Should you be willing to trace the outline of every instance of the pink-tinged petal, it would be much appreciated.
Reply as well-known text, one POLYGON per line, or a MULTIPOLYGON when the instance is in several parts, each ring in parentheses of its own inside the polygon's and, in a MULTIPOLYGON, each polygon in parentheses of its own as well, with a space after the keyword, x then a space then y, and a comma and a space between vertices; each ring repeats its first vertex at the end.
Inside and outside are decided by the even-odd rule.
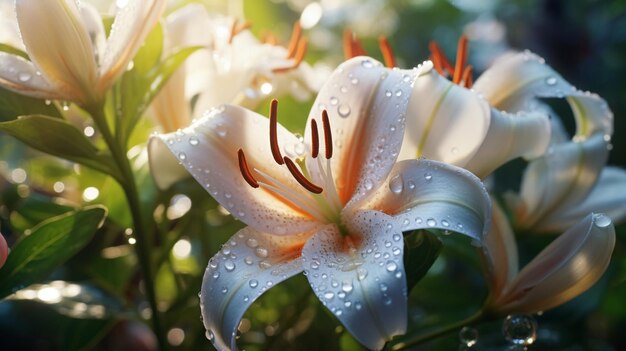
POLYGON ((592 214, 557 238, 522 270, 511 284, 501 299, 495 302, 496 308, 503 313, 532 313, 552 308, 568 301, 582 293, 594 284, 602 275, 608 266, 615 243, 615 231, 611 220, 603 214, 592 214))
POLYGON ((8 245, 3 235, 0 232, 0 268, 4 265, 8 257, 9 251, 8 245))
POLYGON ((415 82, 407 116, 407 127, 405 133, 405 140, 401 154, 403 159, 413 159, 423 157, 463 167, 473 156, 481 145, 490 125, 490 110, 487 102, 474 92, 455 84, 438 74, 434 69, 418 78, 415 82))
POLYGON ((403 240, 401 231, 392 218, 382 213, 373 211, 359 211, 345 221, 350 235, 347 239, 343 239, 336 225, 328 225, 321 229, 306 243, 302 252, 304 269, 311 286, 324 306, 328 308, 357 340, 369 349, 381 349, 392 336, 405 333, 407 321, 407 289, 403 263, 403 240), (353 240, 354 247, 344 242, 349 239, 353 240))
MULTIPOLYGON (((345 62, 337 68, 326 82, 319 93, 311 111, 305 134, 307 145, 311 140, 310 121, 315 118, 320 128, 322 125, 321 111, 328 110, 333 142, 333 155, 331 161, 331 167, 340 199, 343 204, 356 202, 375 190, 378 185, 384 181, 394 164, 401 146, 408 103, 411 95, 411 87, 416 75, 417 70, 391 70, 384 67, 378 62, 368 57, 356 57, 345 62)), ((316 160, 307 158, 307 167, 313 179, 321 182, 316 160)), ((320 157, 324 157, 326 150, 323 128, 320 129, 320 157)))
POLYGON ((89 34, 82 20, 81 13, 74 0, 45 1, 35 0, 16 1, 16 14, 23 42, 31 60, 40 71, 43 76, 54 85, 60 87, 65 94, 64 98, 80 102, 88 102, 94 98, 93 93, 97 77, 97 71, 94 50, 89 34))
POLYGON ((60 91, 61 88, 53 86, 40 75, 34 65, 29 61, 21 57, 10 54, 4 52, 0 52, 0 86, 18 93, 38 98, 49 99, 55 99, 63 96, 63 91, 60 91))
MULTIPOLYGON (((256 113, 237 106, 224 105, 206 113, 205 117, 199 120, 188 128, 169 134, 153 136, 150 141, 149 152, 151 171, 157 183, 163 185, 173 178, 171 166, 177 162, 181 163, 194 178, 225 208, 236 218, 259 231, 277 234, 294 234, 309 230, 316 224, 309 213, 264 187, 254 188, 246 182, 239 167, 238 150, 243 150, 250 171, 257 181, 273 185, 282 184, 291 198, 308 199, 312 195, 298 184, 285 166, 280 166, 274 161, 270 148, 269 119, 256 113), (162 146, 166 146, 169 151, 164 153, 162 146)), ((286 156, 292 156, 293 149, 302 142, 279 124, 277 134, 282 154, 286 156)))
POLYGON ((560 208, 542 223, 542 228, 549 231, 554 232, 562 231, 570 227, 579 221, 587 214, 594 211, 605 213, 609 217, 616 223, 622 223, 626 218, 626 170, 615 167, 604 167, 595 185, 589 194, 580 202, 568 207, 560 208))
POLYGON ((550 118, 545 114, 537 112, 522 112, 515 114, 504 113, 492 108, 491 113, 491 122, 486 136, 481 145, 464 167, 482 179, 489 175, 496 169, 507 162, 518 157, 529 159, 537 158, 544 154, 548 148, 550 143, 551 129, 550 118))
POLYGON ((157 22, 165 8, 166 4, 166 0, 147 0, 143 1, 127 1, 122 8, 118 8, 112 28, 106 44, 106 48, 100 60, 100 79, 98 89, 102 91, 106 90, 120 74, 121 75, 157 22))
POLYGON ((485 243, 483 250, 489 281, 491 285, 491 290, 492 298, 496 299, 499 298, 505 288, 516 276, 519 269, 518 254, 516 240, 508 219, 505 214, 496 201, 492 201, 493 207, 492 220, 490 230, 485 239, 485 243))
POLYGON ((241 230, 229 240, 215 256, 210 260, 204 275, 200 297, 202 317, 209 339, 218 350, 236 350, 236 333, 240 320, 250 305, 267 290, 273 286, 301 272, 302 266, 300 254, 307 235, 279 236, 258 232, 249 227, 241 230))
POLYGON ((542 230, 545 222, 549 222, 552 215, 564 209, 574 206, 584 200, 594 185, 608 156, 608 143, 601 134, 597 134, 582 142, 568 142, 563 144, 553 145, 546 155, 531 162, 528 166, 523 176, 520 194, 522 207, 514 208, 515 224, 520 228, 542 230))
POLYGON ((468 171, 461 168, 430 160, 406 160, 396 164, 386 181, 364 207, 380 211, 392 216, 401 226, 402 232, 417 229, 437 229, 448 230, 464 234, 476 240, 478 245, 483 242, 484 235, 488 232, 491 219, 491 204, 489 196, 484 186, 479 179, 468 171))
POLYGON ((536 98, 566 98, 570 105, 577 121, 577 128, 576 137, 585 138, 595 133, 611 135, 613 130, 613 115, 605 101, 595 94, 579 91, 565 80, 540 57, 530 52, 525 52, 505 55, 498 60, 476 80, 473 88, 484 95, 491 105, 499 109, 514 112, 526 110, 533 110, 537 103, 536 98))

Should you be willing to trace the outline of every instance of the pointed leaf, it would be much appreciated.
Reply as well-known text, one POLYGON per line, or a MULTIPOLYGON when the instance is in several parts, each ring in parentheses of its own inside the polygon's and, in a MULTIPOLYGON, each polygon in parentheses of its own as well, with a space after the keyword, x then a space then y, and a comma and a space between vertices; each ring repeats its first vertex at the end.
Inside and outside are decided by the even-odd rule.
POLYGON ((416 230, 404 235, 405 248, 404 251, 404 265, 407 278, 407 287, 410 291, 426 274, 438 257, 443 247, 442 242, 433 234, 424 230, 416 230))
POLYGON ((118 173, 110 156, 101 152, 75 127, 64 120, 42 115, 30 115, 21 117, 16 120, 0 123, 0 131, 3 131, 30 146, 40 151, 88 166, 102 172, 116 177, 118 173))
POLYGON ((0 270, 0 298, 8 295, 47 276, 59 266, 75 254, 87 244, 101 225, 106 215, 106 210, 101 207, 90 207, 84 209, 70 212, 50 219, 41 223, 33 229, 31 233, 14 246, 5 265, 0 270))
POLYGON ((34 98, 22 95, 12 91, 0 88, 0 121, 6 121, 13 120, 19 116, 37 114, 45 115, 53 117, 60 117, 60 114, 54 104, 46 104, 44 100, 34 98))

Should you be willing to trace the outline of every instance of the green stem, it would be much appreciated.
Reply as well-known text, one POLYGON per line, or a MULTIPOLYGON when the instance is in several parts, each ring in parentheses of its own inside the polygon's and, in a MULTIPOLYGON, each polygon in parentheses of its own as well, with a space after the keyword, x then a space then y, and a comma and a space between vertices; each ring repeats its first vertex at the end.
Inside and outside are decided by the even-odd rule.
POLYGON ((483 320, 486 316, 483 310, 481 310, 469 317, 438 329, 436 329, 430 332, 414 336, 406 336, 393 341, 386 349, 394 351, 404 350, 410 347, 424 343, 455 331, 459 330, 465 326, 469 326, 477 323, 483 320))
POLYGON ((119 169, 121 175, 121 179, 117 179, 125 194, 132 217, 134 228, 133 234, 136 240, 134 247, 138 258, 144 282, 146 294, 151 310, 151 319, 160 350, 166 350, 167 347, 157 306, 157 302, 151 262, 150 257, 150 245, 148 239, 146 228, 141 211, 141 206, 134 176, 131 166, 124 149, 122 141, 117 141, 111 132, 107 123, 105 114, 103 110, 103 106, 95 106, 87 109, 90 113, 97 127, 104 139, 119 169))

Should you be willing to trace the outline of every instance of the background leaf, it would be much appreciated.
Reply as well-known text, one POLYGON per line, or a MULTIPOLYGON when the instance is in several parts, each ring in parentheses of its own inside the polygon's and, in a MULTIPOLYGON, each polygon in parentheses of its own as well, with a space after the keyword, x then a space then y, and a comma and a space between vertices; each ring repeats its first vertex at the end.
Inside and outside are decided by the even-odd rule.
POLYGON ((404 263, 407 279, 407 287, 409 291, 424 277, 439 255, 443 246, 440 240, 434 234, 421 230, 409 232, 404 237, 405 244, 404 257, 404 263))
POLYGON ((31 234, 25 237, 13 247, 6 263, 0 270, 0 297, 6 296, 28 285, 38 281, 49 275, 57 267, 73 256, 89 242, 105 218, 106 210, 102 207, 91 207, 80 210, 69 212, 60 216, 54 217, 40 224, 32 230, 31 234))

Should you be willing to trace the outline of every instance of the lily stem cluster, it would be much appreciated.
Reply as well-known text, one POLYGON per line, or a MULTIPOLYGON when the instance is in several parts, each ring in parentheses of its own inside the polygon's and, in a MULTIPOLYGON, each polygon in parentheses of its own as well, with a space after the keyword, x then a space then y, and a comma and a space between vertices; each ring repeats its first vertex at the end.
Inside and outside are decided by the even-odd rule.
POLYGON ((117 140, 109 128, 103 106, 96 106, 86 109, 91 115, 95 123, 110 151, 120 173, 119 179, 116 179, 124 191, 132 217, 134 229, 133 234, 136 241, 134 246, 139 262, 144 282, 146 295, 151 311, 151 318, 153 327, 160 350, 166 350, 167 346, 162 331, 162 326, 158 311, 152 268, 150 257, 150 247, 148 238, 146 234, 146 227, 141 211, 141 207, 137 187, 130 163, 126 155, 125 148, 125 142, 121 140, 117 140))

